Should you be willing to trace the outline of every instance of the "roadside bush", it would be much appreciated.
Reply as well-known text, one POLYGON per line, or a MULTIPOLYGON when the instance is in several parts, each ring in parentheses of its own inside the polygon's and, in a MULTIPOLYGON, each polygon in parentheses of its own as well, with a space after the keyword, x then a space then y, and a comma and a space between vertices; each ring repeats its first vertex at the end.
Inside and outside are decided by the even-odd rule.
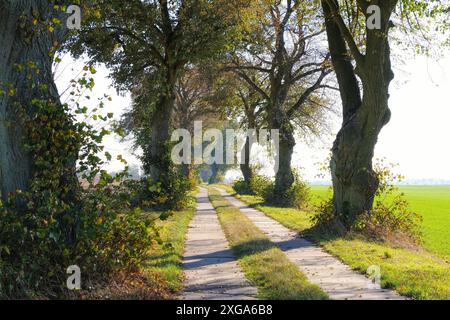
MULTIPOLYGON (((392 173, 392 165, 386 167, 383 160, 379 160, 374 169, 377 175, 379 182, 379 186, 376 193, 375 202, 372 210, 362 213, 355 221, 349 231, 360 233, 368 237, 405 246, 415 245, 420 243, 422 238, 421 225, 423 220, 420 214, 414 212, 409 209, 409 204, 403 193, 400 193, 398 187, 394 184, 401 181, 402 177, 392 173)), ((348 231, 341 222, 343 218, 335 211, 332 199, 320 203, 315 209, 315 214, 311 219, 316 228, 341 235, 348 231)))
POLYGON ((170 172, 164 176, 161 182, 155 182, 150 178, 144 178, 139 181, 130 182, 127 186, 129 190, 134 196, 132 203, 133 205, 156 210, 180 210, 186 208, 192 200, 189 194, 196 186, 196 181, 185 176, 177 172, 170 172))
POLYGON ((30 193, 21 194, 21 201, 27 201, 26 207, 18 209, 16 196, 0 206, 0 298, 61 298, 68 294, 65 284, 67 278, 66 269, 72 265, 77 265, 81 268, 83 283, 94 283, 108 278, 110 274, 122 270, 136 268, 143 260, 152 240, 151 233, 152 220, 142 218, 139 209, 126 209, 118 200, 117 194, 111 190, 82 191, 80 198, 80 207, 69 210, 58 204, 55 195, 49 194, 45 195, 47 206, 38 203, 30 193))
POLYGON ((272 180, 269 177, 261 175, 254 175, 250 182, 250 189, 252 193, 253 194, 262 197, 267 193, 270 188, 272 188, 273 184, 272 180))
POLYGON ((291 207, 299 209, 303 209, 307 207, 309 203, 311 195, 309 186, 301 177, 297 172, 294 172, 294 182, 292 185, 282 197, 274 198, 274 182, 271 182, 270 186, 265 188, 263 195, 262 195, 266 202, 275 205, 285 207, 291 207))
POLYGON ((191 190, 194 190, 200 183, 201 182, 199 174, 197 169, 195 168, 191 168, 188 175, 183 175, 188 181, 191 190))
POLYGON ((243 179, 237 179, 233 184, 233 189, 239 194, 255 195, 263 197, 268 189, 272 187, 273 182, 270 178, 262 175, 254 174, 249 184, 243 179))
POLYGON ((294 183, 288 191, 287 198, 287 204, 292 207, 300 209, 308 206, 310 199, 310 189, 307 183, 304 181, 297 175, 294 183))
POLYGON ((208 179, 208 184, 210 184, 223 183, 225 176, 223 172, 219 171, 214 174, 208 179))
POLYGON ((238 179, 236 179, 233 183, 232 187, 235 192, 242 195, 252 194, 249 184, 242 178, 238 179))
POLYGON ((379 200, 372 210, 361 215, 355 223, 354 229, 359 230, 371 237, 394 243, 403 244, 417 244, 421 242, 422 233, 421 232, 422 216, 414 212, 409 210, 409 203, 400 195, 395 198, 391 204, 387 205, 379 200))
POLYGON ((379 186, 376 195, 374 207, 373 209, 362 214, 356 221, 354 225, 354 230, 359 230, 369 236, 395 243, 408 245, 409 244, 417 244, 421 242, 422 235, 421 230, 421 226, 423 219, 421 215, 410 210, 408 201, 406 199, 404 194, 400 192, 396 184, 404 178, 400 175, 393 174, 393 164, 385 165, 383 160, 379 160, 374 169, 377 175, 379 182, 379 186))
POLYGON ((314 214, 310 218, 313 228, 314 232, 319 232, 321 236, 328 235, 340 236, 344 235, 347 231, 345 227, 342 223, 339 217, 336 215, 332 197, 330 199, 323 201, 314 207, 314 214))
POLYGON ((195 188, 195 184, 193 184, 193 181, 180 174, 177 172, 170 172, 167 179, 165 184, 162 184, 161 194, 166 197, 166 208, 176 210, 180 210, 186 208, 189 204, 192 199, 190 198, 189 193, 195 188))

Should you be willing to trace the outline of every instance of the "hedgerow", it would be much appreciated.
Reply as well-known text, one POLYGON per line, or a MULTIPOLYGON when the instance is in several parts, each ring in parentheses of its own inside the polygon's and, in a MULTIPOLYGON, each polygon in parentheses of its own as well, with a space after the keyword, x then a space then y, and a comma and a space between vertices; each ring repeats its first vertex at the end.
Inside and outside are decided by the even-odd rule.
MULTIPOLYGON (((66 269, 74 264, 81 268, 83 289, 92 284, 104 281, 117 272, 136 269, 144 259, 156 233, 152 221, 141 214, 140 209, 133 204, 134 195, 127 186, 127 169, 113 178, 101 167, 105 164, 100 155, 105 150, 101 144, 104 137, 111 133, 107 124, 112 115, 102 115, 103 101, 92 113, 78 103, 62 104, 50 95, 48 86, 44 84, 37 86, 33 75, 38 76, 41 72, 38 66, 31 62, 17 67, 19 72, 25 72, 30 76, 24 84, 35 95, 31 101, 24 102, 12 93, 9 97, 14 100, 24 130, 23 147, 27 152, 32 162, 32 175, 27 189, 10 193, 6 201, 0 201, 0 298, 64 298, 70 294, 66 286, 66 269), (91 119, 104 121, 105 125, 98 129, 88 123, 91 119), (85 181, 84 188, 80 184, 79 179, 85 181)), ((86 66, 82 78, 72 81, 72 100, 94 88, 93 79, 89 75, 96 72, 92 66, 86 66)), ((104 153, 106 160, 112 159, 108 153, 104 153)))

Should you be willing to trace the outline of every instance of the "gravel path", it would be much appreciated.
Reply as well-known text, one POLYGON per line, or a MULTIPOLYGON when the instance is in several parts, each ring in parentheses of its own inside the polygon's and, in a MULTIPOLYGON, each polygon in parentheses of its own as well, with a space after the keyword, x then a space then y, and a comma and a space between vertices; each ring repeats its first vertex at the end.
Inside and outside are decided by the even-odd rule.
POLYGON ((373 300, 392 300, 405 299, 394 291, 385 289, 369 288, 369 279, 357 272, 352 270, 347 266, 331 255, 325 252, 319 247, 308 241, 298 236, 297 232, 292 231, 273 219, 267 216, 263 213, 249 206, 232 196, 223 189, 216 188, 228 201, 238 208, 261 230, 284 251, 290 260, 295 263, 306 276, 310 282, 318 285, 329 294, 332 299, 373 300))
POLYGON ((256 299, 257 293, 257 289, 251 286, 248 282, 236 261, 223 232, 216 213, 208 198, 207 190, 202 187, 197 195, 197 211, 189 226, 185 246, 185 251, 183 259, 183 268, 186 276, 185 287, 180 299, 191 300, 249 300, 256 299))

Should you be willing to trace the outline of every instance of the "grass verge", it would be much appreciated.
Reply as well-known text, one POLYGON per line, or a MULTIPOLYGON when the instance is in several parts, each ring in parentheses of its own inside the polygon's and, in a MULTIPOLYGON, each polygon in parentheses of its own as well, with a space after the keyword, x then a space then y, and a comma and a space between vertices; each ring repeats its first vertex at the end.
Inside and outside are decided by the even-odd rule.
MULTIPOLYGON (((422 186, 402 185, 398 187, 400 192, 404 193, 405 197, 409 203, 410 209, 423 215, 423 224, 422 228, 423 234, 424 247, 432 252, 441 256, 448 261, 450 261, 450 186, 422 186)), ((332 190, 327 186, 311 186, 312 196, 312 202, 316 204, 324 200, 331 198, 332 194, 332 190)), ((392 201, 392 197, 387 197, 386 202, 392 201)))
MULTIPOLYGON (((296 209, 272 207, 264 205, 262 199, 254 196, 243 196, 235 195, 235 196, 291 229, 307 235, 310 239, 319 244, 328 252, 338 258, 353 269, 365 274, 369 266, 378 265, 381 269, 381 285, 386 288, 393 288, 402 295, 418 299, 437 299, 446 300, 450 299, 450 263, 443 259, 425 250, 411 250, 393 246, 387 243, 375 242, 354 234, 344 237, 336 238, 328 235, 308 232, 312 226, 309 219, 310 214, 296 209)), ((217 185, 233 195, 234 193, 231 186, 217 185)))
POLYGON ((157 223, 159 231, 160 241, 155 243, 151 249, 146 263, 144 266, 146 273, 155 277, 155 274, 164 284, 169 296, 164 298, 172 298, 182 289, 182 285, 184 278, 182 267, 182 259, 184 248, 185 238, 188 228, 189 223, 195 212, 195 206, 193 202, 189 208, 174 213, 166 219, 157 223))
POLYGON ((255 285, 258 289, 260 299, 283 300, 312 300, 327 299, 328 295, 317 286, 309 283, 306 277, 293 263, 289 261, 285 254, 258 229, 247 217, 220 195, 218 191, 209 187, 209 197, 218 214, 219 219, 228 240, 246 276, 254 286, 255 285))

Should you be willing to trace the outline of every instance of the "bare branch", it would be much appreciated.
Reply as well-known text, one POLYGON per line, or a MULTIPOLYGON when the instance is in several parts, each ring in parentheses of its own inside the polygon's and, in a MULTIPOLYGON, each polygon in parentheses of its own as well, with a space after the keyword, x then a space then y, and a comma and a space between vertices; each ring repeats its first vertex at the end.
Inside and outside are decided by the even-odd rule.
POLYGON ((324 69, 321 74, 313 85, 307 89, 305 91, 300 97, 294 105, 288 110, 287 114, 289 118, 293 116, 297 111, 299 111, 304 104, 308 99, 312 93, 320 88, 322 82, 325 78, 325 77, 332 72, 328 69, 324 69))
POLYGON ((270 99, 269 95, 259 86, 244 72, 241 70, 235 70, 235 73, 241 77, 244 80, 265 99, 269 101, 270 99))
POLYGON ((362 65, 364 64, 364 55, 360 51, 350 31, 346 25, 340 13, 338 4, 336 0, 324 0, 329 6, 332 12, 331 14, 338 27, 344 38, 349 48, 351 53, 357 64, 362 65))

